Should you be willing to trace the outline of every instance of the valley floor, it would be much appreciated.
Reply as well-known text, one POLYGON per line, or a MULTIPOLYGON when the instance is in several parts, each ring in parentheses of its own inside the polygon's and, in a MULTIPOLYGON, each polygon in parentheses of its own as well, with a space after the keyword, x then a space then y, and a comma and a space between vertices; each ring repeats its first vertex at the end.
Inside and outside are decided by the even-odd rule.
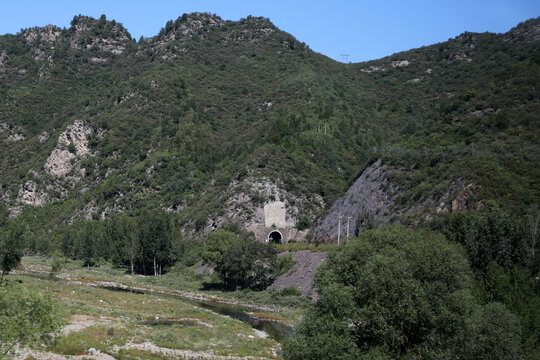
POLYGON ((25 257, 19 270, 8 276, 8 281, 19 281, 29 288, 52 294, 54 300, 58 305, 59 316, 63 324, 51 345, 35 344, 32 348, 18 349, 15 359, 161 359, 176 358, 201 359, 280 359, 280 345, 275 334, 255 329, 250 324, 219 313, 203 304, 226 304, 243 308, 250 317, 263 320, 272 320, 286 329, 298 320, 301 310, 310 300, 280 298, 275 291, 254 292, 250 291, 230 292, 203 289, 212 276, 206 274, 198 275, 191 269, 170 273, 160 277, 148 277, 126 274, 123 269, 115 269, 107 265, 93 268, 82 268, 79 262, 70 262, 53 278, 50 274, 49 259, 35 257, 25 257), (297 304, 293 306, 279 306, 280 301, 297 304))

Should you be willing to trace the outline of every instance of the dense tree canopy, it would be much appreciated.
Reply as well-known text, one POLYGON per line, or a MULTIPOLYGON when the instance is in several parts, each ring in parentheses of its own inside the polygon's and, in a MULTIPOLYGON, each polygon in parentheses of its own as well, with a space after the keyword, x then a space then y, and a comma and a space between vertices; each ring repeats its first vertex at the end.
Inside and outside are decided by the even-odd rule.
POLYGON ((537 236, 530 233, 526 219, 510 212, 498 209, 489 211, 457 213, 447 218, 442 228, 445 235, 451 240, 458 242, 464 246, 471 265, 473 269, 483 271, 492 262, 508 269, 515 265, 527 266, 533 272, 538 272, 538 261, 536 254, 540 247, 540 243, 535 239, 531 240, 531 236, 537 236))
POLYGON ((225 286, 237 288, 251 287, 254 288, 265 288, 272 282, 276 261, 275 249, 269 244, 257 242, 252 233, 249 233, 244 230, 237 229, 237 233, 225 230, 217 230, 207 235, 205 249, 203 256, 206 262, 215 266, 218 273, 225 286))
POLYGON ((300 325, 295 336, 284 345, 285 359, 432 358, 470 358, 479 357, 505 358, 506 354, 513 354, 512 358, 520 358, 519 320, 501 305, 482 307, 477 305, 471 292, 472 275, 462 248, 458 245, 449 243, 442 235, 434 232, 413 230, 398 226, 363 232, 358 239, 330 254, 316 281, 320 299, 300 325), (506 326, 502 329, 486 320, 495 316, 506 326), (477 339, 484 339, 481 344, 477 344, 477 339))

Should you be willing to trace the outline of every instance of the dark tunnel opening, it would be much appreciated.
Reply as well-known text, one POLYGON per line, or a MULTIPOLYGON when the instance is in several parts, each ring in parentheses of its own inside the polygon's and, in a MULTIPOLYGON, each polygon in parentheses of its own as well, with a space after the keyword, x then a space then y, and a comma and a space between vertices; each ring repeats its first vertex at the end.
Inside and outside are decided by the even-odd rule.
POLYGON ((282 234, 278 231, 272 231, 268 236, 268 242, 279 244, 282 242, 282 234))

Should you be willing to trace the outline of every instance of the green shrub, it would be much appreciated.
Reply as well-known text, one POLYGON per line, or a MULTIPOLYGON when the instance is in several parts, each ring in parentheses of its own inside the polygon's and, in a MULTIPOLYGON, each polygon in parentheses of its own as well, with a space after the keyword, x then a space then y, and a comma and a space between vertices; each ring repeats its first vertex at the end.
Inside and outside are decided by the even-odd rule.
POLYGON ((301 296, 301 292, 294 286, 289 286, 284 288, 280 291, 280 295, 283 296, 301 296))
POLYGON ((292 254, 283 254, 282 256, 278 257, 274 269, 274 277, 278 277, 284 274, 290 270, 294 266, 295 262, 292 257, 292 254))

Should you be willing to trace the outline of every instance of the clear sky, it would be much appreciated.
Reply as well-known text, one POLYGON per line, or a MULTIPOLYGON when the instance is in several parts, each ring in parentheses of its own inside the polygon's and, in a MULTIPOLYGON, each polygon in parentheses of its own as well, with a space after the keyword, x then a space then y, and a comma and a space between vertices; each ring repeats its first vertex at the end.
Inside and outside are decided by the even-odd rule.
POLYGON ((268 17, 275 25, 309 45, 314 50, 337 60, 342 60, 340 54, 350 54, 349 61, 356 62, 380 58, 398 52, 447 40, 465 31, 480 32, 505 32, 524 20, 540 16, 540 0, 395 0, 391 1, 377 0, 275 0, 271 1, 251 0, 155 0, 151 1, 95 0, 81 1, 74 0, 0 0, 0 34, 19 32, 23 28, 51 24, 67 28, 73 16, 79 14, 98 17, 102 14, 123 24, 134 38, 155 36, 168 20, 173 20, 185 13, 197 11, 216 14, 225 20, 238 20, 248 15, 268 17))

